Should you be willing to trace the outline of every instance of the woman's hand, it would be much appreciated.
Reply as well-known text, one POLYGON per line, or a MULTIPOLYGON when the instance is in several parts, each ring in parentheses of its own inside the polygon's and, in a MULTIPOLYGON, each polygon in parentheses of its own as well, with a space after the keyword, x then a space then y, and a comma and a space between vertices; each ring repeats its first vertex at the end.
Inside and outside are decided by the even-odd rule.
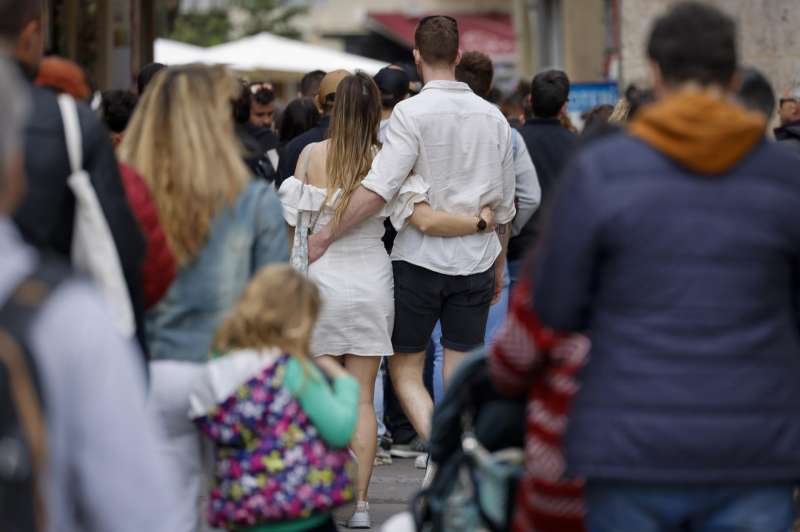
POLYGON ((495 215, 493 210, 490 206, 486 206, 482 208, 480 214, 480 218, 484 220, 487 224, 486 229, 482 232, 487 233, 494 231, 496 228, 495 219, 495 215))
POLYGON ((339 362, 336 357, 329 356, 324 356, 317 357, 315 361, 318 367, 332 380, 342 377, 349 376, 349 374, 339 362))

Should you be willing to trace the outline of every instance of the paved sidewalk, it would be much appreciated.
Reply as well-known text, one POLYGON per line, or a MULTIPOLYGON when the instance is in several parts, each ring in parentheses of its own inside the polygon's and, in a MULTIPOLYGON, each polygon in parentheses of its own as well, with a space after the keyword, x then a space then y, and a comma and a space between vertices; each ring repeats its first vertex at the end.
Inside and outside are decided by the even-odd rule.
MULTIPOLYGON (((370 488, 370 505, 373 524, 372 531, 378 531, 381 525, 392 516, 407 510, 411 498, 421 487, 424 471, 414 468, 414 459, 401 459, 395 458, 392 465, 376 466, 373 471, 372 482, 370 488)), ((352 512, 352 508, 342 508, 336 515, 336 520, 342 530, 346 531, 345 525, 352 512)))

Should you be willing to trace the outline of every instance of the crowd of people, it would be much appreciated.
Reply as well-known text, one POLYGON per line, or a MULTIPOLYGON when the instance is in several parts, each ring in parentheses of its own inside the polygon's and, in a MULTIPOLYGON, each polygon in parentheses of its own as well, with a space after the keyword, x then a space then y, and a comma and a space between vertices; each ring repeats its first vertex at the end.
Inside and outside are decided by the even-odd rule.
POLYGON ((140 70, 133 89, 97 92, 82 67, 58 57, 43 58, 42 1, 0 0, 0 309, 0 523, 4 530, 98 531, 335 531, 334 510, 352 504, 346 528, 372 528, 368 495, 374 466, 411 456, 425 473, 420 500, 386 530, 645 531, 789 531, 796 516, 794 496, 800 477, 800 180, 800 87, 778 97, 763 73, 740 64, 734 19, 702 2, 680 2, 656 20, 647 43, 651 86, 630 86, 616 106, 600 106, 582 114, 579 134, 568 116, 570 77, 560 69, 540 72, 525 86, 524 95, 497 106, 492 59, 478 51, 461 51, 458 23, 449 16, 425 16, 416 27, 412 69, 393 64, 376 73, 315 71, 304 75, 296 98, 283 105, 270 81, 239 79, 224 66, 151 64, 140 70), (458 473, 487 466, 508 445, 525 447, 524 457, 492 508, 481 508, 492 476, 458 473), (479 409, 496 398, 516 403, 488 421, 494 438, 482 437, 479 409), (450 439, 435 422, 469 420, 462 438, 450 439), (473 406, 463 413, 451 406, 467 396, 473 406), (511 443, 500 443, 511 412, 511 443))

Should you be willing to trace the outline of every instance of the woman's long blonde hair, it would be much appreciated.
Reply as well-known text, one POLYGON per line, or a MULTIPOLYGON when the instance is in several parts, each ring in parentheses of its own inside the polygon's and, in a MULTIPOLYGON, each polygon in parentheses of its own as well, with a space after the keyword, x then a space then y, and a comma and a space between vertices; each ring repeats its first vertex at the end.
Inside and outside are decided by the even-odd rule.
POLYGON ((337 88, 330 130, 330 139, 326 163, 326 171, 329 183, 329 194, 333 194, 337 189, 341 189, 341 197, 335 211, 334 224, 338 224, 349 204, 351 197, 368 173, 375 155, 380 146, 378 139, 378 130, 381 118, 381 98, 379 90, 372 78, 360 72, 342 79, 337 88))
POLYGON ((151 190, 168 243, 180 265, 185 265, 195 258, 205 243, 214 219, 221 209, 232 205, 247 183, 248 173, 241 156, 241 148, 235 136, 230 103, 235 84, 223 67, 190 65, 166 69, 152 80, 140 101, 119 150, 120 159, 140 171, 151 190))
POLYGON ((238 349, 267 349, 276 347, 289 354, 304 359, 309 355, 311 335, 319 314, 321 301, 317 287, 304 276, 287 265, 273 265, 261 269, 249 284, 240 300, 225 320, 216 335, 212 344, 213 352, 221 354, 238 349))

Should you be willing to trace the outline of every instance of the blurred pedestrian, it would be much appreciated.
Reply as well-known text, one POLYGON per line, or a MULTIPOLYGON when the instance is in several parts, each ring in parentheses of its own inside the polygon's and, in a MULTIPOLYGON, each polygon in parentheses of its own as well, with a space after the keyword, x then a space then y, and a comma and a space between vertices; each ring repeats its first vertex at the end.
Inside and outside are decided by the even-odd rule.
MULTIPOLYGON (((309 277, 319 285, 325 303, 311 342, 311 354, 332 364, 337 358, 358 381, 361 389, 358 425, 351 446, 358 459, 359 471, 356 489, 357 508, 349 523, 350 528, 370 528, 368 489, 376 452, 377 429, 373 402, 375 381, 381 357, 393 356, 391 336, 395 317, 392 268, 382 242, 384 218, 390 217, 397 228, 410 223, 427 232, 447 236, 473 235, 480 220, 477 216, 455 216, 433 210, 427 202, 427 186, 419 176, 413 176, 404 183, 396 199, 332 244, 325 256, 307 267, 309 277), (343 327, 342 316, 347 316, 348 325, 343 327)), ((280 190, 286 220, 296 246, 304 231, 313 233, 320 225, 338 224, 367 173, 380 145, 377 138, 381 114, 380 94, 373 80, 363 73, 342 79, 336 94, 329 140, 309 145, 301 155, 298 174, 286 180, 280 190)), ((491 210, 486 209, 487 224, 494 225, 491 210)))
MULTIPOLYGON (((297 96, 299 98, 309 98, 315 100, 319 94, 321 82, 327 73, 321 70, 315 70, 305 74, 302 78, 300 84, 300 89, 297 96)), ((319 110, 321 114, 324 111, 320 108, 319 110)))
POLYGON ((256 127, 271 131, 273 127, 275 111, 276 98, 273 85, 267 82, 251 82, 248 86, 251 97, 251 101, 249 123, 256 127))
POLYGON ((736 95, 739 102, 745 107, 751 110, 763 114, 768 124, 772 121, 775 112, 776 102, 775 94, 767 78, 758 70, 751 67, 741 68, 739 72, 740 84, 736 95))
POLYGON ((154 62, 146 65, 141 69, 137 77, 136 81, 137 97, 141 98, 144 94, 145 90, 154 77, 163 70, 167 68, 167 66, 161 63, 154 62))
MULTIPOLYGON (((66 139, 57 96, 51 89, 33 86, 42 57, 43 46, 42 5, 41 0, 0 0, 0 39, 10 42, 15 52, 17 61, 29 81, 28 89, 32 101, 29 125, 26 129, 25 162, 28 192, 14 214, 14 220, 26 240, 37 248, 56 253, 66 259, 86 259, 81 256, 73 257, 77 201, 67 178, 73 173, 66 145, 66 139)), ((114 307, 115 315, 122 317, 122 330, 133 329, 144 353, 147 349, 144 334, 144 308, 140 265, 145 253, 145 244, 124 192, 112 145, 95 113, 86 105, 79 102, 77 108, 82 151, 79 155, 95 195, 112 238, 127 290, 125 309, 114 307)))
POLYGON ((274 95, 269 84, 259 83, 253 84, 240 79, 239 93, 232 103, 236 134, 244 150, 244 162, 254 176, 276 186, 279 182, 277 171, 279 164, 278 139, 270 127, 265 126, 265 120, 271 122, 274 111, 274 95), (256 100, 260 98, 261 103, 256 100))
POLYGON ((586 478, 587 528, 593 531, 629 530, 688 531, 739 529, 763 532, 792 529, 795 513, 793 495, 800 468, 800 332, 798 328, 794 273, 800 257, 800 186, 793 157, 764 139, 765 116, 744 109, 733 101, 738 54, 735 22, 717 9, 699 2, 678 3, 654 22, 647 49, 657 101, 640 110, 630 127, 631 136, 619 136, 583 149, 567 169, 537 256, 533 278, 533 308, 546 328, 587 333, 593 345, 569 419, 567 458, 570 475, 586 478))
POLYGON ((294 139, 284 146, 279 164, 278 179, 281 183, 294 174, 302 151, 310 144, 322 141, 328 137, 328 129, 330 125, 332 111, 337 87, 341 80, 351 74, 345 70, 337 70, 327 74, 320 82, 319 92, 315 97, 315 102, 322 116, 317 126, 312 128, 294 139))
POLYGON ((783 126, 794 120, 795 112, 800 104, 800 89, 796 89, 795 94, 790 94, 779 99, 779 110, 778 108, 780 125, 783 126))
POLYGON ((781 119, 782 125, 774 131, 776 140, 797 154, 800 154, 800 88, 795 90, 795 95, 793 101, 787 104, 785 99, 781 101, 781 119))
POLYGON ((311 336, 321 305, 319 290, 300 273, 287 266, 267 266, 256 275, 213 339, 215 356, 192 385, 190 416, 202 432, 215 444, 215 486, 211 491, 208 515, 212 525, 229 531, 337 531, 331 511, 353 499, 352 481, 347 473, 351 455, 347 449, 357 422, 359 390, 357 381, 337 364, 309 360, 311 336))
MULTIPOLYGON (((177 267, 175 258, 168 245, 150 189, 140 174, 132 166, 119 162, 122 181, 128 201, 146 241, 146 254, 141 266, 142 286, 145 310, 149 310, 158 303, 165 294, 175 277, 177 267)), ((101 111, 102 117, 108 128, 115 149, 121 144, 126 129, 135 109, 137 101, 132 92, 123 90, 113 90, 102 92, 101 111)))
POLYGON ((234 134, 229 101, 235 84, 224 68, 190 65, 167 69, 154 78, 138 105, 119 150, 121 160, 137 169, 144 178, 153 196, 168 244, 178 263, 177 277, 159 303, 147 313, 147 334, 151 351, 152 401, 169 436, 164 452, 180 470, 184 503, 173 511, 181 520, 179 531, 195 531, 200 525, 198 498, 205 492, 199 435, 186 416, 189 406, 189 386, 207 359, 214 333, 253 275, 263 266, 288 260, 288 246, 279 201, 274 190, 262 181, 251 181, 241 158, 234 134), (187 134, 192 134, 192 142, 187 142, 187 134))
POLYGON ((525 125, 519 130, 524 140, 536 170, 541 190, 542 203, 538 210, 510 241, 508 255, 512 289, 519 277, 519 273, 529 252, 537 245, 544 217, 553 199, 561 173, 575 145, 577 137, 561 125, 559 118, 566 114, 570 85, 567 75, 563 71, 551 70, 537 74, 532 80, 529 98, 533 117, 526 121, 525 125))
POLYGON ((282 149, 285 146, 292 140, 318 125, 320 120, 320 114, 312 98, 303 97, 292 100, 286 107, 282 115, 279 130, 279 142, 282 149))
MULTIPOLYGON (((31 102, 30 87, 18 79, 17 66, 0 58, 0 198, 0 327, 2 331, 2 422, 0 426, 4 465, 0 478, 0 527, 4 530, 40 530, 64 532, 137 532, 142 530, 172 532, 176 529, 172 512, 177 502, 180 487, 158 451, 159 435, 146 409, 144 373, 133 344, 119 337, 109 317, 109 308, 99 292, 83 279, 74 276, 64 264, 27 246, 9 218, 25 191, 23 150, 25 114, 31 102)), ((0 18, 4 23, 19 15, 19 2, 0 3, 0 18)))

